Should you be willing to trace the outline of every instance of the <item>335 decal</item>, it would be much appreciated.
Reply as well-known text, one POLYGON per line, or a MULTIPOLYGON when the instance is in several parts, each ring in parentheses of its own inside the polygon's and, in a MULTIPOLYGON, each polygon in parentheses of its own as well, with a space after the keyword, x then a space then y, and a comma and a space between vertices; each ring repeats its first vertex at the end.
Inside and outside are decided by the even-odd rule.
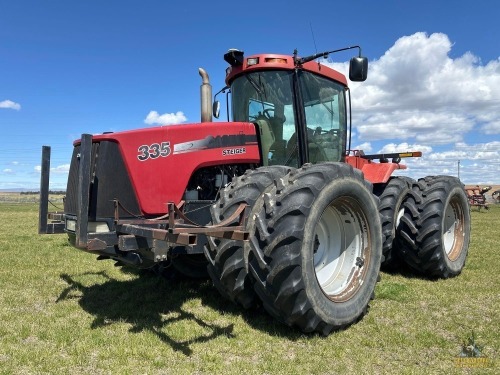
POLYGON ((170 155, 171 149, 170 142, 163 142, 159 143, 154 143, 150 145, 142 145, 138 147, 138 153, 137 158, 141 161, 145 161, 149 159, 156 159, 160 157, 166 157, 170 155))

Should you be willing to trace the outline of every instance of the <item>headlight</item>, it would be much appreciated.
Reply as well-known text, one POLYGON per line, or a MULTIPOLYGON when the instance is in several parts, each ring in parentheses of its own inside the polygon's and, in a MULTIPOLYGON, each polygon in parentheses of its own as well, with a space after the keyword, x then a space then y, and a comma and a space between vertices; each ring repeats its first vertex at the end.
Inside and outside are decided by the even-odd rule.
MULTIPOLYGON (((108 232, 110 231, 107 223, 105 222, 89 222, 88 225, 87 232, 90 233, 101 233, 108 232)), ((75 232, 76 230, 76 220, 68 219, 66 219, 66 230, 69 231, 75 232)))
POLYGON ((75 232, 76 230, 76 220, 72 220, 68 219, 66 221, 66 230, 75 232))

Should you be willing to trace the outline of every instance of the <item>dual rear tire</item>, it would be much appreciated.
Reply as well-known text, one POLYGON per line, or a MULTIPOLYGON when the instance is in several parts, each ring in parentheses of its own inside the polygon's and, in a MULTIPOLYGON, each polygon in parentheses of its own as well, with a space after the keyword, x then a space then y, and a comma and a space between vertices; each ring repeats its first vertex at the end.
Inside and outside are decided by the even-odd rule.
POLYGON ((407 264, 415 271, 428 277, 441 278, 448 278, 460 274, 465 264, 470 240, 470 230, 471 226, 470 211, 467 195, 461 182, 456 178, 448 176, 434 176, 424 178, 413 184, 411 192, 405 202, 405 213, 401 219, 400 234, 400 241, 402 256, 407 264))
POLYGON ((390 178, 388 182, 384 184, 377 184, 374 188, 374 194, 379 197, 379 205, 378 207, 382 224, 383 246, 383 250, 382 269, 387 270, 393 270, 401 267, 401 260, 397 238, 399 235, 398 230, 400 221, 404 214, 404 202, 411 190, 414 180, 408 177, 402 176, 396 176, 390 178))

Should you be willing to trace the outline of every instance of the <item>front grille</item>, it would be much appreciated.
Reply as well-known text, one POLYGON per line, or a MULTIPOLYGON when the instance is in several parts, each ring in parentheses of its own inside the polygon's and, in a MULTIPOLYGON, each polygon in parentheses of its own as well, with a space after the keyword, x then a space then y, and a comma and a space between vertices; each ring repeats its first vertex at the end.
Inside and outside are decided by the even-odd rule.
MULTIPOLYGON (((120 212, 120 217, 140 216, 141 213, 137 199, 117 143, 109 141, 100 141, 102 142, 92 144, 91 171, 91 180, 89 204, 89 218, 105 218, 114 216, 114 205, 113 200, 118 199, 122 206, 126 208, 130 213, 120 212)), ((79 154, 81 146, 77 145, 74 149, 70 166, 65 203, 65 213, 76 215, 78 206, 78 177, 80 162, 79 154)))

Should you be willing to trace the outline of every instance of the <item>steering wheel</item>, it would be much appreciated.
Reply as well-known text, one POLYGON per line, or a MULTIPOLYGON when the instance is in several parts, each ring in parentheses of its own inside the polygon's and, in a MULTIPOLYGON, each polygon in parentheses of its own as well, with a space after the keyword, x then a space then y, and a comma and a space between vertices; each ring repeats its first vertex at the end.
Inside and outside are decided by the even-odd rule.
POLYGON ((261 112, 259 110, 258 115, 250 115, 249 118, 252 121, 256 121, 260 119, 268 120, 274 117, 269 114, 270 111, 274 112, 274 109, 270 108, 269 108, 267 109, 266 109, 261 112))
POLYGON ((333 129, 327 130, 323 129, 319 126, 314 129, 314 130, 309 128, 313 133, 313 135, 324 135, 328 134, 337 135, 338 131, 337 129, 333 129))
POLYGON ((274 115, 274 111, 276 111, 272 108, 268 108, 263 110, 262 115, 268 119, 275 116, 273 116, 272 117, 269 113, 271 110, 273 113, 273 115, 274 115))

